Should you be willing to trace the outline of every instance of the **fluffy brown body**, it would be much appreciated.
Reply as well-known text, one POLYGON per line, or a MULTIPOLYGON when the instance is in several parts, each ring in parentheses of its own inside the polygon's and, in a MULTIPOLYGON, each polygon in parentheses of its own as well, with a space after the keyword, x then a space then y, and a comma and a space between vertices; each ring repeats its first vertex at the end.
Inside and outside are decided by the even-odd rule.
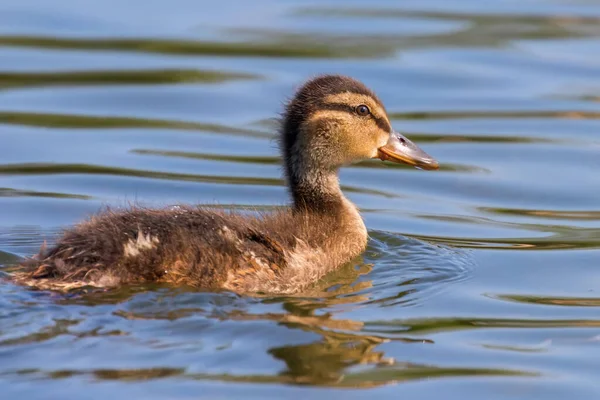
POLYGON ((239 292, 294 293, 361 252, 366 242, 366 231, 355 211, 347 210, 341 213, 316 215, 304 212, 291 213, 282 212, 255 217, 244 216, 197 207, 177 207, 171 210, 136 209, 123 211, 107 211, 65 232, 55 247, 41 252, 33 263, 34 270, 21 276, 37 286, 60 289, 66 287, 86 285, 109 287, 125 283, 165 282, 195 286, 210 289, 226 289, 239 292))
POLYGON ((16 282, 43 288, 62 289, 84 286, 112 287, 127 283, 164 282, 189 285, 212 290, 223 289, 241 293, 270 293, 291 294, 302 290, 329 272, 360 254, 367 244, 367 231, 358 211, 342 194, 337 177, 339 167, 362 159, 379 157, 389 159, 397 153, 400 161, 415 164, 410 160, 433 162, 407 139, 394 136, 385 109, 377 97, 360 82, 341 76, 324 76, 313 79, 301 87, 284 112, 280 136, 285 172, 293 203, 288 210, 267 214, 247 215, 224 212, 201 206, 179 206, 168 209, 148 209, 138 208, 116 211, 108 210, 66 231, 53 247, 41 250, 36 257, 24 263, 22 270, 13 274, 16 282), (401 154, 407 143, 413 153, 401 154))

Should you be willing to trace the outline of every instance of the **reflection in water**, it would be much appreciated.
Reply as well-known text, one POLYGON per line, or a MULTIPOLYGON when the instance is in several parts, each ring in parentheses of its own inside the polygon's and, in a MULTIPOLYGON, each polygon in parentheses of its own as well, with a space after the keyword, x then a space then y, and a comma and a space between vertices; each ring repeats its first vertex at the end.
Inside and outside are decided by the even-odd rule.
POLYGON ((87 195, 73 194, 63 193, 47 192, 43 192, 27 190, 22 190, 10 188, 0 188, 0 197, 39 197, 56 198, 58 199, 63 198, 76 199, 87 200, 93 198, 87 195))
POLYGON ((596 16, 576 15, 571 16, 539 15, 521 15, 517 12, 511 13, 479 13, 475 10, 462 12, 450 10, 446 11, 411 10, 393 8, 336 8, 321 7, 317 8, 307 8, 298 12, 302 14, 336 18, 341 17, 385 18, 424 18, 438 20, 446 20, 464 22, 463 28, 453 32, 441 34, 413 35, 409 37, 396 39, 397 46, 401 48, 424 47, 434 46, 439 47, 460 47, 479 46, 492 47, 501 46, 516 40, 523 40, 594 37, 600 34, 600 17, 596 16))
MULTIPOLYGON (((309 298, 304 298, 299 308, 296 297, 280 304, 289 312, 260 314, 240 310, 248 306, 243 303, 236 304, 235 296, 231 296, 229 305, 221 304, 221 310, 215 314, 202 308, 188 309, 185 304, 200 303, 206 306, 214 301, 223 301, 218 296, 202 293, 185 292, 180 288, 166 291, 159 289, 153 294, 147 288, 124 288, 102 293, 95 291, 88 293, 81 292, 74 297, 59 296, 51 301, 58 301, 63 307, 113 305, 119 309, 113 313, 113 318, 144 324, 144 321, 163 321, 167 324, 177 321, 204 319, 224 321, 271 321, 280 325, 318 335, 319 339, 306 344, 278 346, 267 348, 266 353, 286 366, 274 374, 241 375, 190 372, 186 367, 169 367, 101 369, 88 368, 74 369, 28 368, 2 372, 2 376, 30 376, 53 379, 64 379, 86 374, 97 380, 114 380, 127 381, 152 380, 174 377, 191 380, 214 380, 230 382, 310 384, 337 387, 371 387, 408 381, 456 376, 527 376, 533 373, 523 371, 487 368, 441 367, 396 361, 377 349, 379 345, 392 341, 421 345, 434 344, 432 339, 415 337, 408 329, 409 336, 396 335, 393 331, 387 330, 381 334, 363 333, 364 323, 359 321, 336 319, 330 314, 317 315, 315 311, 324 306, 318 301, 311 306, 309 298), (232 310, 225 314, 221 311, 232 306, 232 310), (130 312, 118 312, 128 308, 130 312)), ((127 324, 131 331, 88 326, 84 329, 80 328, 81 319, 56 320, 36 332, 0 341, 0 348, 8 346, 19 346, 50 341, 63 336, 71 336, 77 341, 98 337, 118 337, 126 339, 136 335, 135 325, 127 324)), ((151 347, 160 349, 164 346, 155 341, 151 347)), ((266 303, 274 301, 267 298, 266 303)))
MULTIPOLYGON (((322 341, 304 345, 288 346, 270 349, 269 353, 286 364, 286 369, 279 374, 282 380, 298 384, 312 384, 339 387, 374 387, 387 384, 424 379, 433 379, 454 376, 501 375, 529 375, 525 372, 496 369, 476 368, 440 367, 429 365, 421 365, 408 362, 401 362, 385 357, 384 353, 376 350, 377 346, 390 340, 381 337, 368 335, 354 335, 332 332, 319 332, 324 336, 322 341), (372 367, 359 369, 353 368, 359 365, 367 365, 372 367)), ((395 338, 410 343, 434 343, 427 339, 409 339, 395 338)))
POLYGON ((443 332, 448 332, 460 330, 488 329, 493 328, 570 328, 578 327, 589 328, 596 328, 600 327, 600 320, 592 320, 588 319, 582 320, 573 319, 555 320, 550 319, 546 320, 542 319, 514 319, 458 318, 431 318, 427 319, 402 320, 394 321, 372 321, 365 324, 365 331, 375 334, 384 334, 392 336, 395 334, 404 335, 421 334, 419 335, 443 332))
MULTIPOLYGON (((541 250, 595 248, 600 246, 600 228, 584 228, 566 225, 556 225, 509 222, 496 221, 488 218, 459 216, 425 215, 419 215, 420 218, 481 225, 499 226, 549 234, 551 235, 540 237, 492 238, 471 238, 424 236, 414 236, 426 240, 464 248, 473 247, 495 249, 520 249, 541 250)), ((555 213, 551 211, 539 211, 511 210, 507 212, 489 208, 485 208, 481 210, 501 213, 523 215, 534 215, 548 217, 552 217, 556 214, 560 215, 563 213, 555 213)), ((586 213, 581 214, 576 212, 583 219, 587 219, 590 214, 586 213)), ((592 216, 591 220, 596 219, 592 216)))
POLYGON ((594 297, 560 297, 544 296, 524 295, 502 294, 494 295, 493 297, 503 300, 525 303, 544 305, 573 306, 571 307, 600 307, 600 298, 594 297))
MULTIPOLYGON (((3 251, 0 250, 0 265, 8 265, 15 264, 21 260, 18 256, 14 255, 14 254, 3 251)), ((0 280, 4 277, 8 279, 9 277, 8 273, 4 272, 9 270, 5 268, 0 268, 0 280)))
POLYGON ((580 211, 558 210, 531 210, 523 209, 501 208, 497 208, 481 207, 480 210, 484 212, 505 215, 510 215, 531 217, 543 219, 549 218, 553 219, 576 220, 582 220, 593 221, 600 220, 600 211, 594 210, 580 211))
POLYGON ((70 129, 163 129, 220 133, 231 135, 235 135, 265 138, 271 138, 273 135, 271 133, 210 123, 162 120, 156 120, 144 118, 104 116, 88 116, 57 114, 34 113, 20 112, 0 112, 0 123, 4 124, 19 125, 35 127, 70 129))
POLYGON ((349 374, 338 380, 329 379, 323 380, 300 379, 296 376, 290 375, 285 372, 278 376, 213 374, 203 373, 186 373, 184 368, 118 369, 112 369, 81 371, 67 370, 45 371, 34 369, 20 370, 2 375, 8 377, 31 377, 55 379, 62 379, 80 376, 89 376, 98 381, 115 380, 127 382, 144 381, 151 379, 161 379, 171 377, 175 377, 179 379, 198 380, 202 381, 206 380, 237 383, 270 384, 308 384, 320 386, 343 388, 371 388, 384 385, 428 379, 459 377, 494 376, 534 377, 538 374, 529 372, 484 368, 440 367, 407 363, 385 368, 380 368, 376 371, 360 372, 349 374))
POLYGON ((600 248, 600 228, 553 227, 551 235, 544 237, 499 238, 501 239, 487 238, 469 238, 449 237, 422 235, 411 235, 420 239, 462 248, 469 248, 517 250, 558 250, 581 249, 593 249, 600 248))
POLYGON ((219 72, 219 71, 181 70, 131 70, 115 71, 107 70, 105 71, 76 71, 41 73, 0 73, 0 90, 7 89, 14 89, 24 87, 63 86, 108 85, 146 85, 188 83, 219 83, 232 80, 243 79, 256 79, 257 77, 250 74, 219 72))
POLYGON ((517 13, 505 14, 484 14, 447 11, 442 12, 380 8, 344 8, 314 7, 294 10, 293 14, 299 17, 317 16, 331 18, 422 18, 434 20, 463 22, 462 29, 438 34, 413 35, 377 34, 343 35, 285 31, 274 29, 233 28, 228 30, 228 34, 243 37, 245 41, 213 41, 185 40, 104 38, 100 39, 9 35, 0 36, 0 46, 30 47, 49 49, 63 49, 94 51, 114 51, 137 52, 177 55, 248 57, 333 58, 378 58, 390 56, 400 49, 439 47, 502 46, 515 40, 558 39, 594 37, 600 34, 598 26, 599 17, 581 15, 565 16, 521 15, 517 13))
POLYGON ((600 119, 600 112, 590 111, 527 111, 520 110, 508 111, 474 111, 463 110, 459 111, 441 111, 421 112, 399 113, 390 113, 390 117, 394 119, 404 120, 435 120, 458 119, 577 119, 600 119))
POLYGON ((202 160, 218 161, 240 163, 254 164, 271 165, 281 165, 280 158, 275 156, 254 156, 250 155, 246 156, 242 156, 222 154, 208 154, 192 152, 178 151, 167 151, 143 149, 134 149, 130 152, 141 155, 147 155, 169 157, 186 158, 202 160))
POLYGON ((3 347, 48 341, 62 335, 69 333, 69 327, 79 324, 78 321, 66 320, 55 320, 53 325, 44 327, 37 332, 18 337, 0 340, 0 348, 3 347))
POLYGON ((94 51, 118 51, 152 53, 178 55, 246 57, 335 58, 371 58, 383 56, 391 52, 391 47, 378 45, 370 46, 352 43, 341 43, 337 41, 324 41, 317 37, 310 36, 305 38, 289 37, 281 35, 273 35, 273 40, 240 42, 217 42, 151 39, 94 39, 72 38, 57 38, 26 36, 0 36, 0 46, 8 46, 29 47, 51 49, 64 49, 94 51))
POLYGON ((175 180, 200 182, 255 185, 268 186, 279 186, 284 184, 280 179, 270 178, 246 177, 211 176, 186 173, 174 173, 158 171, 149 171, 115 167, 95 165, 79 164, 37 163, 35 164, 16 164, 0 165, 0 175, 38 175, 61 174, 74 174, 126 176, 144 178, 175 180))

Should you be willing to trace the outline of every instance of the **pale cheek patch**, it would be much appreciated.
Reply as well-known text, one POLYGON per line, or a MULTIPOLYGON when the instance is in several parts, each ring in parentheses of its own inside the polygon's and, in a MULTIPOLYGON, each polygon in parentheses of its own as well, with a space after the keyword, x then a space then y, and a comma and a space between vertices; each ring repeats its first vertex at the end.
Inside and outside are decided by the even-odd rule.
MULTIPOLYGON (((370 158, 378 158, 379 154, 378 148, 375 148, 370 156, 370 158)), ((380 145, 379 147, 381 147, 380 145)))
POLYGON ((127 257, 134 257, 139 255, 141 251, 153 249, 159 242, 158 238, 149 234, 144 235, 141 231, 138 231, 138 235, 136 239, 129 239, 127 243, 124 246, 124 255, 127 257))
POLYGON ((363 158, 378 158, 379 153, 378 149, 381 147, 386 145, 388 140, 387 138, 382 138, 381 134, 376 136, 378 137, 369 136, 374 134, 373 132, 366 129, 365 130, 368 136, 361 141, 357 150, 357 154, 363 158))
MULTIPOLYGON (((386 136, 380 136, 378 141, 377 148, 377 149, 381 147, 385 146, 389 141, 390 140, 390 136, 388 135, 384 135, 386 136)), ((377 152, 377 150, 376 149, 376 154, 377 152)))

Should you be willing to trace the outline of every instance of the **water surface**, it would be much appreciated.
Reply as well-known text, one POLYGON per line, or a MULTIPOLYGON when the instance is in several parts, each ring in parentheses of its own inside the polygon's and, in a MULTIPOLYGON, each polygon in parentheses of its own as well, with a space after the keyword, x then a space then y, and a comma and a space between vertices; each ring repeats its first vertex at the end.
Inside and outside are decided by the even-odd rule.
POLYGON ((597 367, 600 356, 600 94, 600 1, 527 0, 486 3, 474 0, 382 1, 259 1, 140 1, 12 0, 0 4, 0 264, 9 265, 36 251, 45 240, 105 205, 121 206, 134 202, 155 206, 206 201, 227 208, 275 209, 287 201, 276 144, 275 116, 300 82, 318 73, 343 73, 363 80, 381 96, 397 128, 442 162, 438 173, 367 161, 342 171, 344 193, 361 208, 371 236, 367 253, 297 297, 256 299, 161 286, 125 287, 115 291, 66 296, 0 284, 0 378, 4 396, 31 398, 269 398, 342 395, 348 398, 426 398, 444 394, 444 398, 595 398, 600 394, 597 367))

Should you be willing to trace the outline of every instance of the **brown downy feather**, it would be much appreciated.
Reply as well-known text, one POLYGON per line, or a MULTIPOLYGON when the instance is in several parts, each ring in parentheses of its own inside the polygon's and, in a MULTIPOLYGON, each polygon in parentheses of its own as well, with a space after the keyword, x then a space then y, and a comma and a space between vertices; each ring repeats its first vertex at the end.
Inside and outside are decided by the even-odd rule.
POLYGON ((24 270, 13 274, 17 282, 45 289, 70 289, 83 286, 110 287, 128 283, 161 282, 181 284, 208 289, 227 289, 237 292, 292 293, 302 289, 345 261, 349 253, 357 256, 362 250, 364 240, 357 240, 356 235, 346 229, 341 216, 316 216, 303 213, 278 212, 270 215, 244 216, 197 207, 181 207, 168 210, 159 210, 138 208, 120 211, 107 211, 65 232, 52 249, 40 251, 37 257, 24 263, 24 270))

